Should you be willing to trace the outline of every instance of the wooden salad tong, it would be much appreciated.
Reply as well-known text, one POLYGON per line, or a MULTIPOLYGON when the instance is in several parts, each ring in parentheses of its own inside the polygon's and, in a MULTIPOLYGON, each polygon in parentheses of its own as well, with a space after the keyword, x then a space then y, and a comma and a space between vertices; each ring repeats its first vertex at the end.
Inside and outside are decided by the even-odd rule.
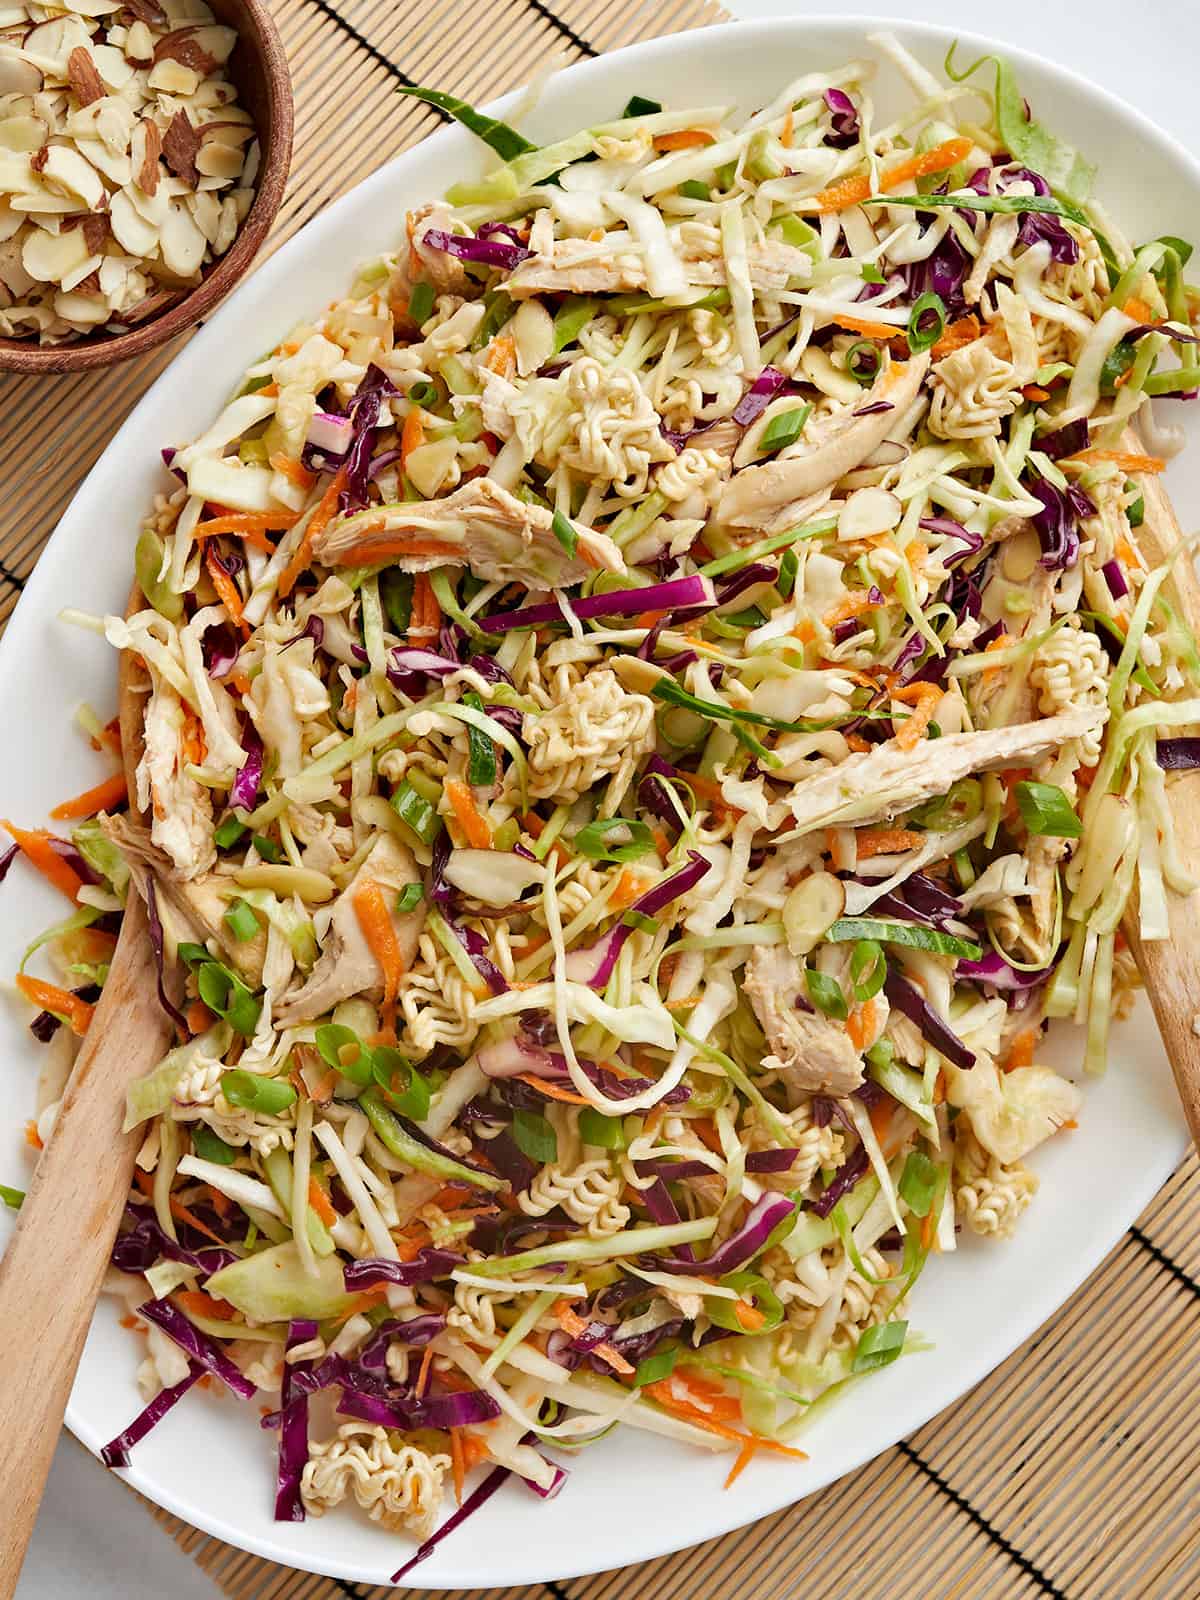
MULTIPOLYGON (((132 886, 109 974, 62 1098, 54 1129, 38 1161, 13 1234, 0 1261, 0 1351, 4 1352, 0 1396, 0 1600, 11 1600, 35 1521, 77 1368, 129 1190, 135 1157, 145 1131, 122 1132, 127 1086, 153 1069, 171 1044, 172 1029, 157 996, 157 975, 144 904, 132 886)), ((131 797, 141 746, 143 685, 131 653, 121 652, 120 697, 123 760, 131 797)), ((135 587, 130 610, 143 603, 135 587)))

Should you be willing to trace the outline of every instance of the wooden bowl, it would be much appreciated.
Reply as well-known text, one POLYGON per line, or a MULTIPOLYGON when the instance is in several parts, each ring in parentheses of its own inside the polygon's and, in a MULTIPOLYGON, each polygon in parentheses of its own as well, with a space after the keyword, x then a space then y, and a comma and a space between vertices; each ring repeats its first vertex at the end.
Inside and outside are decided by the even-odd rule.
POLYGON ((35 339, 0 338, 0 369, 27 374, 55 374, 96 369, 139 356, 184 332, 210 313, 248 271, 273 222, 282 199, 291 157, 294 117, 290 77, 285 52, 265 0, 207 0, 218 21, 236 30, 239 39, 226 69, 237 87, 240 102, 253 116, 262 154, 253 204, 230 249, 206 269, 202 282, 165 310, 127 332, 117 334, 97 332, 60 345, 42 346, 35 339))

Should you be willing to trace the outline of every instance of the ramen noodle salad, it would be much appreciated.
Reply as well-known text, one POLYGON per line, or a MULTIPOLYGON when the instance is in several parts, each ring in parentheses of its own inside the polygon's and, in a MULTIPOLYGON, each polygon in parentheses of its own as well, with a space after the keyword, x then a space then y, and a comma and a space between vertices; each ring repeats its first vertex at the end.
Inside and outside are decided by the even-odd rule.
MULTIPOLYGON (((417 89, 479 133, 501 162, 407 214, 395 253, 363 264, 347 293, 261 358, 199 438, 163 440, 164 486, 136 540, 142 604, 126 618, 66 614, 135 658, 146 698, 134 794, 119 775, 57 813, 82 819, 70 838, 9 829, 76 904, 37 944, 59 981, 20 976, 51 1064, 32 1141, 45 1140, 130 894, 144 899, 177 1042, 127 1104, 143 1142, 109 1282, 139 1328, 145 1410, 104 1453, 112 1466, 199 1381, 272 1398, 262 1448, 278 1457, 277 1517, 296 1521, 353 1502, 383 1526, 432 1543, 511 1474, 545 1499, 561 1489, 573 1453, 620 1425, 726 1455, 730 1481, 758 1455, 801 1457, 805 1423, 847 1384, 913 1350, 906 1300, 929 1255, 1012 1233, 1038 1189, 1027 1158, 1080 1116, 1080 1090, 1042 1059, 1047 1020, 1073 1018, 1092 1073, 1138 979, 1120 924, 1132 897, 1143 939, 1166 937, 1168 896, 1193 890, 1169 826, 1169 771, 1198 763, 1196 657, 1164 567, 1150 570, 1139 549, 1144 480, 1181 441, 1144 403, 1200 388, 1184 241, 1131 242, 1089 196, 1091 168, 1032 117, 1003 60, 933 77, 890 37, 878 38, 885 73, 908 82, 908 109, 887 121, 866 62, 803 75, 762 108, 667 108, 638 96, 613 120, 543 148, 448 96, 417 89)), ((98 747, 114 735, 83 710, 98 747)))

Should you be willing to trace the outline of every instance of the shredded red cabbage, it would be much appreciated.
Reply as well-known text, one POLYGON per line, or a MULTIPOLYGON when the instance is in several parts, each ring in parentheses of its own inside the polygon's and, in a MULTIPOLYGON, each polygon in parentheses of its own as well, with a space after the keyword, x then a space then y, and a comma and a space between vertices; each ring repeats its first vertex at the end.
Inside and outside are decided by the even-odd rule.
POLYGON ((655 1258, 657 1269, 673 1273, 701 1273, 707 1276, 721 1276, 736 1270, 761 1251, 770 1235, 786 1220, 797 1212, 796 1202, 783 1195, 768 1192, 755 1201, 740 1228, 708 1256, 698 1260, 677 1255, 655 1258))
POLYGON ((274 1517, 276 1521, 301 1522, 306 1518, 300 1491, 301 1478, 308 1458, 308 1395, 296 1383, 301 1374, 312 1370, 312 1360, 289 1362, 286 1358, 287 1352, 315 1338, 319 1329, 316 1320, 299 1319, 290 1322, 286 1342, 281 1393, 281 1418, 278 1450, 277 1483, 274 1517))
MULTIPOLYGON (((593 988, 602 988, 607 984, 624 943, 634 929, 624 915, 595 945, 567 953, 567 975, 577 981, 585 982, 593 988)), ((696 851, 689 851, 689 864, 638 898, 629 909, 633 913, 653 917, 678 897, 690 891, 708 871, 711 864, 696 851)))
MULTIPOLYGON (((620 590, 571 599, 569 603, 573 614, 581 619, 609 616, 636 616, 646 611, 697 606, 710 607, 716 603, 716 593, 710 580, 699 573, 640 588, 620 590)), ((531 627, 565 620, 557 603, 546 603, 508 612, 493 614, 480 620, 480 627, 487 633, 508 632, 514 628, 531 627)))
POLYGON ((358 1356, 358 1365, 370 1371, 385 1371, 387 1350, 393 1338, 413 1347, 424 1347, 446 1329, 446 1319, 444 1315, 430 1313, 407 1320, 390 1319, 380 1324, 358 1356))
POLYGON ((1062 490, 1036 473, 1031 475, 1030 491, 1041 503, 1043 509, 1032 518, 1042 547, 1041 567, 1049 571, 1061 570, 1073 566, 1078 560, 1080 545, 1079 519, 1094 516, 1097 508, 1083 490, 1073 484, 1062 490))
POLYGON ((129 1426, 102 1448, 101 1459, 108 1468, 124 1468, 130 1465, 130 1450, 148 1434, 205 1373, 203 1367, 192 1360, 189 1364, 188 1375, 178 1383, 163 1389, 150 1401, 129 1426))
POLYGON ((1128 595, 1130 591, 1123 569, 1119 561, 1113 558, 1103 564, 1102 571, 1111 595, 1115 599, 1120 599, 1128 595))
POLYGON ((912 985, 897 973, 891 970, 885 980, 884 989, 890 1004, 909 1018, 917 1027, 928 1043, 954 1065, 965 1070, 974 1067, 976 1057, 912 985))
POLYGON ((343 1267, 344 1286, 349 1293, 372 1288, 385 1283, 407 1287, 445 1277, 455 1267, 463 1265, 465 1257, 461 1254, 433 1246, 423 1246, 413 1259, 404 1262, 383 1258, 365 1258, 356 1260, 343 1267))
POLYGON ((534 253, 521 245, 495 239, 451 234, 439 229, 426 229, 421 241, 430 248, 443 251, 459 259, 498 268, 502 270, 513 270, 534 253))
POLYGON ((1033 448, 1055 461, 1065 457, 1074 455, 1088 448, 1090 440, 1090 431, 1087 419, 1079 419, 1061 428, 1033 440, 1033 448))
POLYGON ((478 932, 457 923, 448 917, 444 917, 447 925, 461 943, 492 994, 499 995, 508 992, 509 986, 503 975, 487 955, 487 941, 478 932))
POLYGON ((214 1341, 198 1330, 175 1304, 165 1297, 149 1301, 138 1307, 138 1315, 155 1324, 207 1371, 220 1379, 236 1394, 243 1398, 252 1399, 257 1392, 255 1384, 245 1377, 214 1341))
POLYGON ((949 570, 982 548, 983 538, 981 534, 966 529, 960 522, 946 515, 937 515, 920 519, 919 526, 923 529, 962 541, 964 546, 961 552, 956 552, 943 562, 949 570))
POLYGON ((253 725, 247 723, 241 739, 242 748, 246 751, 246 760, 237 773, 229 792, 229 804, 233 807, 249 811, 255 807, 262 777, 264 760, 263 745, 253 725))
POLYGON ((834 149, 848 149, 860 140, 860 128, 858 110, 850 96, 840 89, 831 88, 825 91, 824 99, 830 114, 830 130, 825 136, 825 144, 834 149))
POLYGON ((787 380, 784 373, 772 366, 765 366, 752 385, 745 393, 732 412, 732 421, 745 428, 758 418, 787 380))
POLYGON ((127 1202, 125 1214, 135 1225, 115 1239, 111 1255, 112 1264, 122 1271, 132 1274, 146 1271, 160 1259, 166 1259, 194 1268, 204 1279, 241 1258, 236 1251, 220 1245, 209 1245, 191 1249, 170 1238, 162 1229, 151 1209, 127 1202))
POLYGON ((145 899, 149 935, 155 959, 157 992, 161 1006, 171 1020, 182 1027, 186 1036, 190 1033, 185 1018, 180 1010, 171 1001, 166 991, 164 968, 164 933, 157 906, 157 898, 155 886, 152 876, 148 874, 145 885, 145 899))
POLYGON ((1193 770, 1200 767, 1200 738, 1192 737, 1177 737, 1157 740, 1156 755, 1159 766, 1166 770, 1193 770))
POLYGON ((1035 987, 1044 982, 1049 975, 1049 969, 1034 972, 1022 971, 1013 967, 996 951, 990 950, 979 961, 959 960, 956 966, 956 976, 983 983, 999 990, 1021 990, 1035 987))
POLYGON ((420 1563, 427 1559, 444 1539, 458 1527, 464 1520, 475 1512, 498 1490, 509 1475, 509 1468, 498 1466, 491 1471, 462 1504, 433 1535, 420 1546, 414 1556, 391 1576, 391 1584, 398 1584, 420 1563))
POLYGON ((853 1189, 869 1169, 870 1161, 865 1147, 860 1144, 837 1171, 826 1189, 812 1202, 811 1209, 818 1217, 826 1218, 839 1200, 853 1189))

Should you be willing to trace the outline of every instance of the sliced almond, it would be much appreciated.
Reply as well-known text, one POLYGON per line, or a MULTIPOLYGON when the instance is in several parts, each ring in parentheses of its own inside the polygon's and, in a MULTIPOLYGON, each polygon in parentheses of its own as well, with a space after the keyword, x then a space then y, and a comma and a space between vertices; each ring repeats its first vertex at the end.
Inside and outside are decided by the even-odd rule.
POLYGON ((159 0, 125 0, 125 9, 142 23, 160 29, 170 28, 170 21, 159 0))
POLYGON ((898 525, 904 509, 896 496, 879 487, 865 487, 855 490, 847 499, 838 517, 838 538, 842 541, 855 541, 890 531, 898 525))
POLYGON ((108 320, 109 309, 106 301, 97 295, 88 295, 77 291, 73 293, 60 292, 54 296, 55 311, 64 319, 85 328, 99 326, 108 320))
POLYGON ((43 74, 39 67, 16 50, 5 44, 0 44, 0 95, 12 94, 31 95, 38 93, 43 88, 43 74))
POLYGON ((130 254, 141 259, 147 259, 157 253, 159 242, 159 230, 148 223, 136 208, 131 197, 124 188, 111 196, 110 215, 113 234, 120 246, 130 254))
POLYGON ((257 177, 260 163, 260 143, 256 137, 248 147, 242 174, 241 183, 247 190, 252 189, 257 177))
POLYGON ((147 81, 150 89, 187 98, 194 95, 202 76, 190 66, 169 58, 157 61, 150 72, 147 81))
POLYGON ((87 256, 81 264, 64 274, 61 284, 62 289, 69 292, 77 289, 83 292, 99 293, 99 279, 97 274, 102 258, 97 252, 87 256))
POLYGON ((160 181, 153 195, 148 195, 132 182, 125 186, 125 191, 140 215, 158 233, 165 222, 172 197, 165 179, 160 177, 160 181))
POLYGON ((84 46, 77 46, 72 49, 68 58, 68 76, 71 88, 82 107, 104 98, 106 91, 90 49, 84 46))
POLYGON ((119 49, 109 44, 93 45, 92 54, 98 71, 107 88, 114 92, 120 92, 130 83, 134 75, 134 68, 119 49))
POLYGON ((105 202, 107 191, 97 171, 77 150, 65 145, 51 146, 42 167, 43 181, 52 192, 76 197, 90 211, 99 210, 105 202))
POLYGON ((184 202, 172 202, 161 232, 160 245, 163 262, 169 271, 178 278, 187 279, 197 273, 204 258, 207 242, 184 202))
POLYGON ((237 207, 233 199, 227 198, 222 201, 220 219, 212 244, 214 254, 218 256, 223 255, 231 245, 236 234, 239 222, 237 207))
POLYGON ((87 244, 81 229, 63 230, 55 236, 40 228, 32 228, 24 240, 22 247, 22 263, 31 278, 44 282, 60 283, 65 276, 88 260, 87 244))
MULTIPOLYGON (((0 147, 15 151, 34 152, 44 143, 47 133, 46 123, 34 115, 10 116, 0 123, 0 147)), ((240 170, 240 153, 237 157, 237 166, 240 170)))
POLYGON ((193 70, 199 80, 208 77, 218 64, 217 58, 208 50, 198 36, 203 33, 229 30, 207 30, 194 25, 174 30, 158 40, 154 50, 155 66, 168 60, 193 70))
POLYGON ((44 170, 49 154, 49 144, 44 144, 30 155, 30 170, 39 174, 44 170))
POLYGON ((123 45, 123 52, 129 62, 139 64, 152 64, 153 60, 155 37, 145 22, 138 20, 133 23, 127 32, 123 45))
POLYGON ((181 109, 176 112, 162 138, 162 152, 169 168, 188 185, 194 187, 197 180, 196 158, 200 148, 199 136, 186 112, 181 109))
POLYGON ((77 150, 117 188, 122 188, 131 181, 131 164, 127 154, 115 155, 102 139, 88 137, 77 137, 74 142, 77 150))
MULTIPOLYGON (((200 146, 195 162, 197 172, 207 177, 230 181, 239 177, 243 166, 243 157, 240 148, 213 139, 200 146)), ((4 126, 0 125, 0 137, 4 126)))
POLYGON ((94 254, 100 254, 110 234, 111 228, 107 213, 93 213, 83 218, 81 226, 89 251, 94 254))
POLYGON ((185 203, 197 226, 204 235, 207 242, 211 245, 216 235, 220 220, 221 205, 218 197, 210 192, 199 192, 188 197, 185 203))
POLYGON ((23 56, 40 68, 44 75, 58 84, 65 85, 68 81, 68 63, 71 52, 78 47, 87 47, 90 41, 90 31, 82 18, 68 15, 54 18, 36 25, 26 36, 23 47, 23 56))
POLYGON ((133 183, 146 195, 153 196, 158 188, 160 173, 159 162, 162 152, 162 139, 157 124, 148 118, 142 118, 135 128, 131 139, 130 154, 133 171, 133 183))
POLYGON ((25 218, 12 210, 6 197, 0 196, 0 245, 13 237, 24 222, 25 218))

